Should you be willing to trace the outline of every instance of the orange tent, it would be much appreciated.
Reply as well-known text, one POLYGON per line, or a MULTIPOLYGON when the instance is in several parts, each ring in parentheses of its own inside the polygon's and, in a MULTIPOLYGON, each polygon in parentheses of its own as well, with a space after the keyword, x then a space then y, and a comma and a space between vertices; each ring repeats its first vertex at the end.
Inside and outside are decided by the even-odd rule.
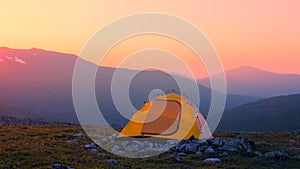
POLYGON ((196 138, 203 138, 203 136, 211 136, 210 129, 205 125, 205 120, 203 117, 193 105, 189 103, 187 99, 173 92, 165 96, 159 96, 153 100, 147 103, 137 112, 133 115, 131 119, 128 123, 122 130, 119 135, 119 137, 124 137, 128 136, 135 137, 141 137, 146 136, 163 138, 172 139, 188 139, 193 136, 196 138))

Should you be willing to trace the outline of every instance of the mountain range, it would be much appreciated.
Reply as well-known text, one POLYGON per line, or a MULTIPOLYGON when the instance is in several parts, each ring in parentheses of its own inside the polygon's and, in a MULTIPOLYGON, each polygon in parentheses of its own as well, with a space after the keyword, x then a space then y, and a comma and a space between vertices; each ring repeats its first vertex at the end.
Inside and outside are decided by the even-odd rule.
MULTIPOLYGON (((248 95, 253 96, 268 97, 291 94, 300 93, 300 75, 296 74, 280 74, 266 71, 258 69, 253 67, 246 66, 226 71, 225 72, 227 83, 227 87, 228 93, 240 95, 248 95)), ((205 86, 210 87, 209 77, 203 78, 198 80, 199 83, 205 86)), ((219 74, 214 76, 220 76, 219 74)))
MULTIPOLYGON (((79 58, 75 55, 43 50, 35 48, 29 49, 20 49, 0 48, 0 113, 22 118, 26 117, 49 120, 62 121, 78 122, 72 99, 72 79, 75 62, 79 58)), ((256 131, 259 130, 277 130, 294 129, 296 125, 288 124, 287 120, 294 124, 294 119, 298 119, 298 109, 288 109, 288 103, 280 99, 276 101, 276 105, 269 104, 267 97, 278 95, 287 95, 293 93, 300 93, 299 75, 294 75, 278 74, 261 70, 251 67, 242 67, 237 69, 231 70, 225 72, 227 78, 228 90, 225 111, 219 127, 221 131, 236 130, 256 131), (272 125, 264 126, 267 118, 273 119, 274 123, 280 121, 280 118, 287 118, 284 124, 276 123, 277 127, 272 125), (288 118, 281 113, 289 114, 288 118), (271 109, 275 115, 271 117, 271 109), (263 115, 268 112, 268 116, 263 115)), ((178 86, 172 76, 188 85, 192 83, 191 79, 177 75, 170 75, 164 72, 151 69, 145 71, 141 71, 125 69, 118 69, 122 73, 122 78, 127 78, 131 75, 137 73, 129 87, 129 97, 132 104, 136 109, 140 109, 146 100, 147 102, 149 93, 154 89, 160 89, 166 92, 171 89, 178 90, 178 86)), ((86 61, 82 62, 86 62, 87 68, 93 67, 98 69, 95 79, 95 92, 98 104, 101 111, 106 119, 110 124, 121 125, 126 124, 128 120, 120 114, 114 104, 111 93, 111 83, 113 74, 117 69, 108 67, 101 67, 86 61)), ((198 85, 200 96, 200 110, 205 117, 210 107, 211 95, 211 91, 208 78, 198 79, 198 85)), ((290 102, 297 102, 298 97, 289 97, 290 102)), ((130 119, 132 112, 126 112, 125 116, 130 119)), ((90 113, 89 107, 86 107, 87 114, 90 113)))
MULTIPOLYGON (((28 112, 40 118, 77 122, 77 117, 73 106, 72 93, 72 78, 75 62, 78 57, 74 55, 44 50, 35 48, 29 49, 20 49, 0 48, 0 81, 1 79, 0 96, 1 104, 28 112)), ((171 76, 161 71, 140 71, 137 75, 131 82, 129 92, 130 98, 133 105, 138 110, 148 98, 149 93, 154 89, 160 89, 164 91, 172 89, 179 90, 176 82, 171 76)), ((97 65, 87 62, 87 67, 92 67, 96 66, 98 70, 95 80, 96 87, 95 90, 99 108, 104 115, 108 122, 122 125, 126 124, 128 120, 119 114, 113 102, 111 94, 111 80, 116 68, 102 67, 98 67, 97 65)), ((242 104, 260 99, 262 97, 234 95, 227 94, 226 109, 232 108, 242 104)), ((200 108, 204 115, 208 111, 210 104, 211 90, 204 86, 198 84, 201 101, 200 108)), ((121 69, 124 78, 126 78, 136 70, 121 69)), ((180 80, 188 84, 193 82, 189 79, 179 76, 175 76, 180 80)), ((87 114, 90 108, 86 108, 87 114)), ((126 116, 131 117, 131 114, 126 116)))

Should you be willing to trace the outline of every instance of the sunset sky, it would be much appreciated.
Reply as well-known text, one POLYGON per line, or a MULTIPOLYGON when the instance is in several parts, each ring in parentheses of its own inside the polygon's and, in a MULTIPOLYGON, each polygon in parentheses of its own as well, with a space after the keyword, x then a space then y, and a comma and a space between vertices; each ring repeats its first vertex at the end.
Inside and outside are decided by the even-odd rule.
MULTIPOLYGON (((267 0, 242 1, 238 0, 218 1, 144 1, 139 0, 121 1, 112 0, 108 1, 91 0, 87 1, 75 0, 49 0, 45 1, 29 0, 11 0, 0 2, 0 46, 15 48, 30 48, 34 47, 79 55, 82 48, 89 38, 99 29, 113 20, 128 15, 143 12, 160 12, 175 15, 186 20, 196 26, 208 37, 215 47, 223 63, 225 69, 230 69, 242 66, 252 66, 266 70, 281 73, 296 73, 300 74, 300 7, 300 1, 296 0, 279 1, 267 0)), ((115 59, 108 59, 103 64, 106 66, 116 66, 121 58, 139 49, 155 47, 169 50, 183 58, 187 58, 192 57, 193 53, 189 51, 182 45, 172 40, 161 37, 146 36, 133 38, 126 41, 118 46, 108 54, 115 59)), ((195 72, 199 63, 193 63, 192 59, 188 59, 192 68, 195 72)), ((202 76, 199 72, 196 76, 202 76)))

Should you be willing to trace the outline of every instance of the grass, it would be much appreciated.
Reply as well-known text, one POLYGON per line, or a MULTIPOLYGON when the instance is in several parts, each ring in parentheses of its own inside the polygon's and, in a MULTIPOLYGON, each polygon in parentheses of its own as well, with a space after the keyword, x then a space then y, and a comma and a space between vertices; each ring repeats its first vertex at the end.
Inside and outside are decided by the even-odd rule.
MULTIPOLYGON (((176 163, 171 157, 173 153, 169 152, 149 158, 139 159, 132 159, 116 156, 98 147, 99 153, 89 153, 84 145, 92 141, 86 136, 77 138, 73 137, 75 133, 84 132, 79 126, 0 126, 0 169, 17 168, 51 168, 54 163, 62 163, 68 166, 80 169, 113 168, 299 168, 300 164, 300 160, 293 158, 285 160, 268 159, 243 152, 237 153, 230 153, 230 157, 221 157, 222 162, 213 164, 202 162, 206 157, 216 157, 216 154, 206 154, 202 156, 197 156, 193 154, 188 154, 183 163, 176 163), (106 164, 105 160, 113 158, 119 161, 117 165, 106 164), (69 144, 67 140, 79 141, 78 145, 69 144)), ((268 133, 240 133, 228 132, 226 133, 215 133, 214 135, 223 139, 229 139, 233 137, 240 136, 251 138, 257 143, 257 150, 263 153, 271 151, 279 150, 282 145, 299 146, 300 140, 300 136, 296 134, 292 134, 288 132, 268 133), (291 139, 297 142, 290 142, 291 139)))

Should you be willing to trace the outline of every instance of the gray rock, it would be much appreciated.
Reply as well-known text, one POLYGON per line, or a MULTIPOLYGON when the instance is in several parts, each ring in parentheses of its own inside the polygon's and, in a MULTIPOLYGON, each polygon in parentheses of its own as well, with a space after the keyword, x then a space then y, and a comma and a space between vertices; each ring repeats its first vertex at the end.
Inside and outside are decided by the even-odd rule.
POLYGON ((284 152, 289 155, 294 156, 300 154, 300 148, 293 147, 289 146, 283 146, 282 148, 281 146, 281 151, 284 152))
POLYGON ((125 151, 129 152, 138 151, 139 149, 139 145, 135 144, 131 145, 128 145, 125 149, 125 151))
POLYGON ((70 144, 78 145, 79 143, 79 142, 72 140, 67 140, 67 143, 70 144))
POLYGON ((208 142, 207 141, 207 140, 201 142, 200 140, 200 146, 209 146, 208 142))
POLYGON ((214 153, 215 152, 213 148, 212 147, 208 147, 204 152, 205 153, 214 153))
POLYGON ((242 137, 238 137, 239 141, 239 143, 246 152, 251 152, 253 148, 254 149, 255 147, 255 142, 253 140, 246 138, 242 137))
POLYGON ((268 152, 267 154, 266 152, 264 156, 267 158, 274 158, 275 156, 275 152, 268 152))
POLYGON ((222 147, 218 147, 218 150, 227 151, 235 152, 241 149, 241 146, 240 146, 238 141, 236 140, 227 140, 225 141, 224 142, 224 143, 222 147))
POLYGON ((230 155, 226 152, 221 152, 217 154, 219 155, 217 156, 222 157, 228 157, 230 155))
POLYGON ((126 152, 121 150, 122 151, 113 152, 118 155, 122 155, 126 154, 126 152))
POLYGON ((116 138, 118 137, 118 134, 114 133, 116 134, 112 134, 111 137, 116 138))
POLYGON ((117 145, 116 145, 112 148, 112 152, 116 152, 120 150, 120 147, 117 145))
POLYGON ((71 168, 67 166, 66 166, 63 164, 54 164, 52 168, 55 169, 74 169, 76 168, 71 168))
POLYGON ((211 145, 214 147, 218 147, 222 146, 223 143, 222 139, 218 138, 217 136, 216 138, 214 138, 211 145))
POLYGON ((72 144, 73 142, 73 140, 67 140, 67 143, 72 144))
POLYGON ((108 134, 108 132, 106 131, 100 132, 100 135, 103 136, 107 136, 108 134))
POLYGON ((206 141, 209 146, 211 146, 214 140, 214 138, 208 138, 206 141))
POLYGON ((195 153, 197 151, 199 144, 194 142, 190 142, 186 144, 185 145, 185 152, 191 153, 195 153))
POLYGON ((121 144, 122 148, 126 148, 129 143, 129 141, 123 141, 125 142, 121 142, 121 144))
POLYGON ((149 148, 153 148, 153 146, 154 144, 150 142, 149 141, 148 146, 149 148))
POLYGON ((55 169, 67 169, 70 168, 62 164, 54 164, 52 168, 55 169))
POLYGON ((157 148, 154 150, 159 151, 164 152, 169 150, 169 148, 165 147, 161 147, 157 148))
POLYGON ((148 153, 147 152, 146 150, 145 150, 140 150, 136 152, 141 155, 148 153))
POLYGON ((288 155, 285 153, 281 151, 275 151, 266 153, 265 154, 264 156, 267 158, 274 158, 284 160, 288 158, 288 155))
POLYGON ((103 138, 102 141, 105 142, 109 142, 109 139, 107 138, 103 138))
POLYGON ((177 152, 177 156, 186 156, 186 154, 182 152, 178 153, 177 152))
POLYGON ((175 161, 180 163, 184 161, 183 158, 177 156, 173 156, 172 159, 175 161))
POLYGON ((98 146, 94 143, 89 143, 91 144, 85 144, 85 147, 88 148, 96 148, 98 146))
POLYGON ((99 151, 96 149, 89 149, 88 152, 91 153, 97 153, 99 151))
POLYGON ((262 156, 262 153, 258 152, 260 151, 256 151, 253 153, 257 156, 262 156))
POLYGON ((176 144, 175 150, 181 152, 185 151, 186 144, 178 144, 177 146, 176 144))
POLYGON ((177 145, 182 145, 186 143, 188 141, 186 140, 180 140, 177 145))
POLYGON ((202 156, 203 153, 201 151, 197 151, 195 154, 195 155, 200 156, 202 156))
POLYGON ((74 137, 83 137, 84 134, 81 132, 79 133, 74 134, 74 137))
POLYGON ((242 150, 245 150, 247 152, 251 152, 254 148, 255 150, 255 142, 250 139, 242 137, 237 137, 236 139, 224 141, 223 146, 219 147, 218 146, 218 150, 229 151, 234 152, 242 150))
POLYGON ((106 163, 111 164, 115 164, 113 165, 118 164, 117 160, 113 159, 110 159, 106 160, 106 163))
POLYGON ((141 147, 145 146, 144 145, 144 143, 136 140, 132 140, 131 143, 134 144, 139 145, 141 147))
POLYGON ((201 145, 198 147, 198 151, 204 152, 209 146, 205 145, 201 145))
POLYGON ((167 140, 167 144, 170 145, 175 145, 179 142, 176 140, 167 140))
POLYGON ((206 158, 206 159, 202 161, 204 162, 208 162, 213 163, 220 162, 222 161, 218 158, 206 158))

